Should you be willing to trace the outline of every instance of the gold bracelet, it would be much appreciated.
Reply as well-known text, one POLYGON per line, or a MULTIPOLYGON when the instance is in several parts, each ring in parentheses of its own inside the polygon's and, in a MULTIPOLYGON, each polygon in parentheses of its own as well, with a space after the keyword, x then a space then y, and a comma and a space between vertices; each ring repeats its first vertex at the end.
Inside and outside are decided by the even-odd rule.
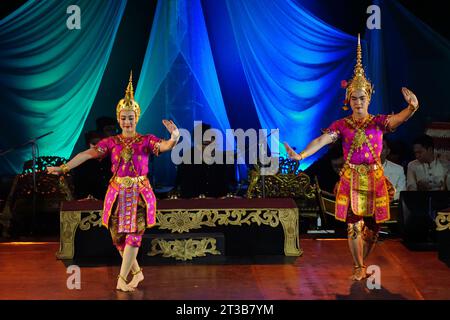
POLYGON ((60 167, 62 171, 63 174, 65 174, 69 172, 70 170, 70 168, 66 165, 68 164, 63 164, 61 165, 60 166, 60 167))
POLYGON ((306 158, 306 152, 305 151, 301 151, 299 154, 301 158, 300 160, 302 160, 306 158))
POLYGON ((413 105, 409 104, 408 107, 409 110, 413 113, 414 113, 418 110, 419 106, 418 104, 415 108, 413 105))

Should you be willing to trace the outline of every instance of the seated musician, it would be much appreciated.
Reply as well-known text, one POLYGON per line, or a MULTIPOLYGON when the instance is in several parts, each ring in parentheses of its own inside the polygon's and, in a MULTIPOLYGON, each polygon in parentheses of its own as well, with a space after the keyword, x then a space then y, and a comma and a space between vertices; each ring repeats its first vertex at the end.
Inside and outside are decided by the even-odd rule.
MULTIPOLYGON (((205 163, 205 159, 202 155, 202 164, 194 164, 194 153, 203 152, 207 146, 215 143, 214 137, 209 141, 202 141, 201 145, 194 145, 191 149, 191 159, 190 163, 182 163, 177 168, 176 187, 181 198, 211 197, 218 198, 227 196, 233 189, 236 183, 235 174, 235 165, 225 163, 225 153, 215 150, 212 155, 215 158, 222 157, 222 164, 216 163, 209 164, 205 163)), ((202 135, 212 126, 202 123, 202 135)))

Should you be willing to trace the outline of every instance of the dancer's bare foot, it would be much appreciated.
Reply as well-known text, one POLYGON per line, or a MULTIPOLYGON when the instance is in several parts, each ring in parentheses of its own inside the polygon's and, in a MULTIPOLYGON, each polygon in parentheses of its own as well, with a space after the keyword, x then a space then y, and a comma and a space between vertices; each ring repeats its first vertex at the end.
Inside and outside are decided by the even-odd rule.
POLYGON ((126 279, 119 275, 118 278, 116 289, 125 292, 133 292, 134 290, 134 288, 133 288, 126 283, 126 279))
POLYGON ((354 281, 359 281, 364 279, 367 277, 366 272, 366 267, 364 266, 355 266, 353 270, 353 275, 349 278, 354 281))
POLYGON ((139 271, 135 273, 133 271, 133 277, 129 284, 127 285, 133 288, 137 288, 138 284, 142 281, 144 280, 144 276, 141 268, 139 271))

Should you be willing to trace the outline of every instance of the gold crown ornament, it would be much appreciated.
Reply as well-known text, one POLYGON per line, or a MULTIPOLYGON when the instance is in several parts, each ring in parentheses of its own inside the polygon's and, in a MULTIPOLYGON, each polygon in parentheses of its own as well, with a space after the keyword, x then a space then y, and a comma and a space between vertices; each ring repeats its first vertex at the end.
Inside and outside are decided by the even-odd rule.
POLYGON ((116 109, 117 120, 119 121, 120 113, 122 111, 134 111, 134 112, 136 116, 136 123, 138 122, 140 115, 140 107, 138 103, 134 100, 134 93, 132 81, 132 72, 131 70, 130 75, 129 82, 127 88, 126 87, 125 97, 118 102, 116 109))
POLYGON ((341 86, 346 89, 346 93, 343 110, 348 110, 347 104, 349 103, 352 92, 358 90, 363 90, 366 94, 369 100, 371 99, 371 96, 374 92, 374 88, 370 81, 366 78, 364 69, 362 63, 362 53, 360 41, 360 34, 358 34, 357 55, 356 64, 354 68, 354 72, 353 76, 350 80, 346 81, 345 80, 341 82, 341 86))

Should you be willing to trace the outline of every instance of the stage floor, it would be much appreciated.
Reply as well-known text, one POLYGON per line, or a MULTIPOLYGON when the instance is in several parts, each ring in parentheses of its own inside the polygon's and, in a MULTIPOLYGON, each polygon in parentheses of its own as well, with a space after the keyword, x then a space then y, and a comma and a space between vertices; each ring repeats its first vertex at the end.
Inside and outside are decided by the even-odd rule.
POLYGON ((143 300, 295 300, 312 299, 316 300, 377 299, 395 300, 404 299, 422 300, 437 299, 450 299, 450 268, 438 259, 436 251, 420 252, 408 250, 399 240, 391 239, 382 241, 373 252, 369 264, 379 265, 381 272, 381 289, 368 290, 366 281, 354 282, 349 279, 352 267, 346 239, 321 240, 301 239, 301 246, 304 251, 303 256, 285 263, 277 263, 267 260, 268 264, 242 264, 204 265, 188 263, 146 266, 144 270, 145 280, 135 293, 124 293, 114 290, 119 267, 115 265, 111 266, 81 267, 81 290, 69 290, 66 284, 68 277, 65 264, 55 258, 55 253, 58 249, 58 242, 0 243, 0 299, 4 300, 66 299, 97 300, 110 299, 143 300))

